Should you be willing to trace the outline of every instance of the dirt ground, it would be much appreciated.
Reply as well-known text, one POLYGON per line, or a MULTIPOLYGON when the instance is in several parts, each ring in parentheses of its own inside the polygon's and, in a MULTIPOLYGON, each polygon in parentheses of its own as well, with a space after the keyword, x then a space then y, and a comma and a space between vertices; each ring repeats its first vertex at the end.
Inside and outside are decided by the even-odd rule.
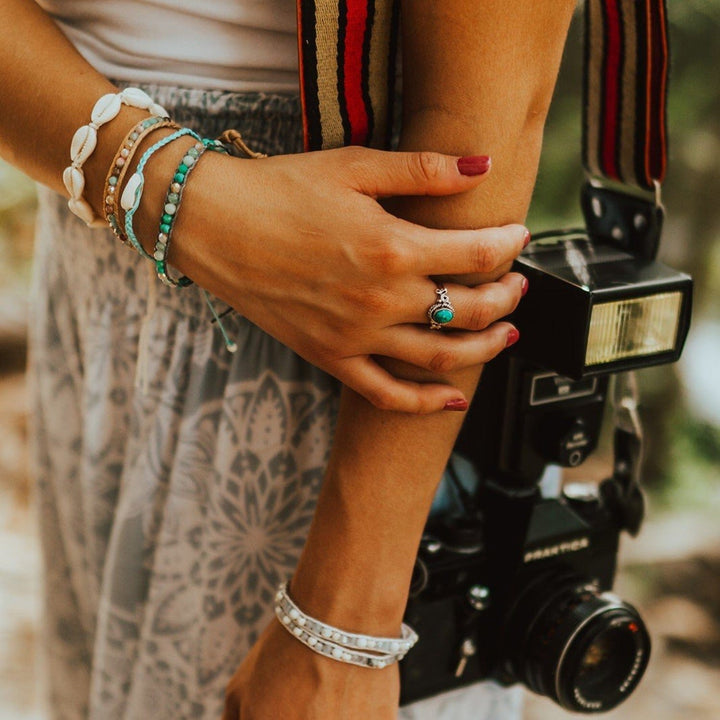
MULTIPOLYGON (((632 697, 620 708, 604 716, 611 720, 718 720, 720 716, 720 524, 700 513, 651 518, 638 540, 626 543, 622 556, 624 564, 617 586, 618 594, 640 606, 650 628, 655 646, 647 676, 632 697)), ((0 719, 5 720, 45 720, 42 693, 44 684, 38 644, 40 633, 40 560, 31 490, 28 482, 26 408, 23 375, 17 372, 0 375, 0 556, 0 719)), ((525 720, 559 720, 569 716, 546 699, 528 695, 525 720)))

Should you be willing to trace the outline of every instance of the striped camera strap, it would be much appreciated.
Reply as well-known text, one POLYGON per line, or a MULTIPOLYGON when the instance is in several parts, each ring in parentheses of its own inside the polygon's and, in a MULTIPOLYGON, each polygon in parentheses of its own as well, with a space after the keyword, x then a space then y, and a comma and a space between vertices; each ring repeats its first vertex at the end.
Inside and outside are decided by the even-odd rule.
POLYGON ((326 149, 346 145, 366 145, 380 148, 388 146, 392 127, 392 101, 394 96, 395 62, 398 19, 398 3, 394 0, 298 0, 298 37, 300 53, 300 80, 306 150, 326 149))
POLYGON ((651 191, 664 179, 667 161, 666 101, 669 57, 666 0, 586 0, 585 21, 585 53, 583 135, 583 163, 590 177, 605 178, 651 191))

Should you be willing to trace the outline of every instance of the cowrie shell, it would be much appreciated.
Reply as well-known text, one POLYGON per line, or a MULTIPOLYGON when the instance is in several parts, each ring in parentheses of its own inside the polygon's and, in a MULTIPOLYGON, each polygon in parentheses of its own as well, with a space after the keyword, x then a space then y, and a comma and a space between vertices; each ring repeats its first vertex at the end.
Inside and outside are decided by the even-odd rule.
POLYGON ((142 191, 143 179, 138 173, 134 173, 127 182, 124 190, 122 194, 120 203, 122 208, 126 211, 131 210, 136 200, 138 193, 142 191))
POLYGON ((81 199, 71 198, 68 202, 68 206, 70 210, 87 224, 90 225, 96 219, 93 210, 87 202, 81 199))
POLYGON ((97 142, 97 131, 91 127, 87 125, 79 128, 73 137, 71 144, 71 159, 74 164, 78 165, 82 165, 92 153, 95 149, 97 142))
POLYGON ((156 103, 152 103, 152 105, 148 108, 151 114, 155 116, 162 117, 170 117, 166 109, 160 105, 156 103))
POLYGON ((142 109, 148 109, 153 103, 152 98, 142 90, 138 88, 130 87, 132 88, 127 88, 120 93, 122 101, 127 105, 142 109))
POLYGON ((121 108, 121 99, 119 95, 115 93, 110 93, 103 96, 98 100, 93 109, 91 115, 92 122, 99 126, 109 122, 117 116, 121 108))
POLYGON ((70 165, 63 171, 63 182, 70 196, 76 199, 80 199, 83 195, 85 184, 85 180, 83 172, 79 169, 70 165))

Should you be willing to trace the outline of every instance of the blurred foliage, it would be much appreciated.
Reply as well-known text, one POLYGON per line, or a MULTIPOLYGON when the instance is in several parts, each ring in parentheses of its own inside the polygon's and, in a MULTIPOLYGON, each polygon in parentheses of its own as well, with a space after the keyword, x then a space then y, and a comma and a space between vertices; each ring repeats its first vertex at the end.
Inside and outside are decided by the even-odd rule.
POLYGON ((27 293, 32 253, 32 235, 36 202, 35 185, 26 176, 0 160, 0 296, 9 297, 27 293))

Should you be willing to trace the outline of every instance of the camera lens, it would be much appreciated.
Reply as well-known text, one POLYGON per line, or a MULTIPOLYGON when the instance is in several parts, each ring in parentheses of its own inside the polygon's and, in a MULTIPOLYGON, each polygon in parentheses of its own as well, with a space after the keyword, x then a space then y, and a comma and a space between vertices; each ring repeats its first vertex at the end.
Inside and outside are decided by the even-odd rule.
POLYGON ((612 594, 598 594, 593 587, 575 582, 558 584, 556 579, 535 586, 513 614, 513 635, 516 639, 513 667, 518 678, 534 691, 550 697, 567 710, 585 713, 606 712, 619 704, 632 693, 644 673, 649 658, 650 642, 644 623, 635 609, 612 594))

